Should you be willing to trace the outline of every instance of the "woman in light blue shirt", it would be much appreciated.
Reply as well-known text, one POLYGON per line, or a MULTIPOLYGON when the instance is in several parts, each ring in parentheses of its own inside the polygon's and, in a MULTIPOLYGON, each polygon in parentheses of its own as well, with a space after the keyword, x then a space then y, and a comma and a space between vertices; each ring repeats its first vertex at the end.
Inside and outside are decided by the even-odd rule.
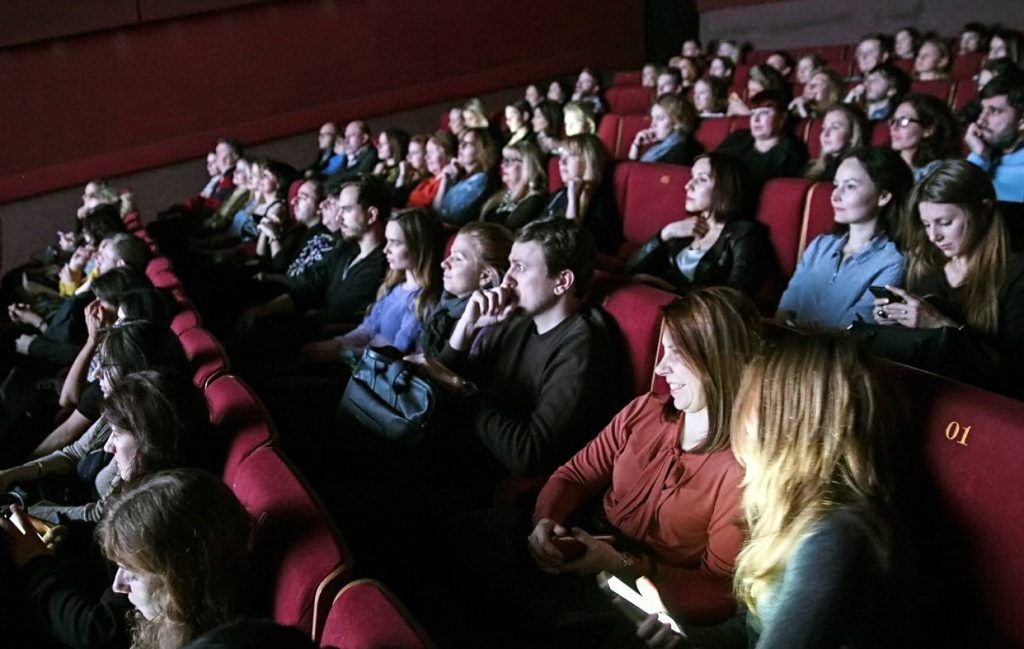
POLYGON ((781 300, 777 316, 781 320, 795 320, 827 327, 845 327, 859 318, 872 323, 873 297, 867 288, 877 285, 900 285, 903 275, 904 259, 890 235, 900 222, 905 200, 913 185, 912 173, 899 155, 888 149, 858 148, 845 155, 836 172, 832 201, 835 224, 834 232, 816 237, 804 252, 781 300))

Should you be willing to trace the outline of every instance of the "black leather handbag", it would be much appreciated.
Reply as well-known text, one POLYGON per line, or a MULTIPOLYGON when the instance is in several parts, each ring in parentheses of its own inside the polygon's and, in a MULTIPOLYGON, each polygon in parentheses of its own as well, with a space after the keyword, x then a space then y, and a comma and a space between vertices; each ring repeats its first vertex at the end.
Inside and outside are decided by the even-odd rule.
POLYGON ((431 382, 414 374, 412 365, 403 360, 401 352, 393 347, 367 348, 352 373, 339 406, 339 419, 352 418, 366 430, 391 441, 416 442, 426 434, 438 405, 438 394, 431 382))

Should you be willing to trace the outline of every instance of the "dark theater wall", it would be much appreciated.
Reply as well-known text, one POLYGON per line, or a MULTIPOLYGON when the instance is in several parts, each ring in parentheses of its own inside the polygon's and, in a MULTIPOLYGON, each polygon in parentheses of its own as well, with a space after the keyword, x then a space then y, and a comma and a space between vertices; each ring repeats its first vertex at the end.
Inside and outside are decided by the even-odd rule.
MULTIPOLYGON (((449 0, 442 4, 412 0, 293 0, 257 4, 252 6, 0 49, 0 83, 6 99, 0 103, 0 203, 79 184, 90 177, 116 175, 159 166, 203 154, 214 137, 230 132, 249 142, 262 142, 311 129, 324 120, 376 115, 489 91, 564 73, 585 64, 609 68, 637 68, 643 60, 643 0, 595 0, 581 14, 578 3, 565 0, 449 0)), ((188 3, 169 0, 139 0, 138 6, 173 11, 188 3)))

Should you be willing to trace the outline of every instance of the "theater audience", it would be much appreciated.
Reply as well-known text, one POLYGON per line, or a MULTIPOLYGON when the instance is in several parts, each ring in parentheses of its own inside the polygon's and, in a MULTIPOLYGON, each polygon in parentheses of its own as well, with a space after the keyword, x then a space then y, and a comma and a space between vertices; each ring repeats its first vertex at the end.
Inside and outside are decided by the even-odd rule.
MULTIPOLYGON (((785 94, 789 94, 789 86, 784 77, 773 66, 765 65, 756 65, 750 68, 747 82, 746 97, 753 97, 765 90, 779 91, 785 94)), ((733 92, 729 96, 727 113, 731 116, 745 116, 750 114, 750 110, 746 103, 737 93, 733 92)))
POLYGON ((631 145, 628 154, 630 160, 686 165, 691 164, 694 156, 702 149, 693 135, 697 127, 698 117, 696 110, 689 100, 678 94, 661 94, 650 107, 651 126, 638 132, 631 145))
MULTIPOLYGON (((976 89, 976 96, 961 108, 956 115, 961 125, 967 125, 977 120, 981 113, 981 104, 978 96, 986 84, 994 78, 1005 74, 1020 75, 1021 70, 1006 58, 986 62, 973 78, 976 89)), ((961 83, 967 83, 966 79, 961 83)))
POLYGON ((331 229, 323 223, 319 207, 324 198, 323 184, 315 180, 307 180, 300 185, 291 203, 290 217, 292 222, 290 227, 277 219, 265 218, 259 225, 260 237, 257 243, 256 256, 266 260, 264 267, 266 273, 296 277, 323 258, 334 248, 336 241, 331 229))
POLYGON ((552 194, 542 213, 544 218, 561 217, 581 223, 593 236, 600 251, 608 253, 614 252, 622 240, 622 228, 612 190, 610 174, 607 173, 608 158, 603 145, 596 135, 582 134, 569 137, 565 140, 559 160, 559 170, 564 186, 552 194))
POLYGON ((803 84, 807 84, 816 71, 825 67, 826 63, 818 54, 812 52, 802 55, 798 60, 795 72, 796 79, 796 83, 803 84))
POLYGON ((524 93, 523 100, 525 100, 531 109, 540 103, 543 99, 538 84, 531 84, 526 87, 524 93))
POLYGON ((405 353, 413 351, 424 320, 435 304, 441 289, 439 274, 440 233, 435 215, 427 210, 407 210, 394 214, 386 224, 384 254, 390 268, 377 293, 377 299, 368 314, 356 328, 341 336, 322 341, 308 343, 300 350, 304 359, 313 362, 329 362, 339 359, 346 351, 359 353, 369 346, 392 346, 405 353))
POLYGON ((695 58, 683 56, 679 58, 678 63, 675 67, 679 70, 681 77, 681 87, 685 90, 691 89, 696 80, 701 77, 702 67, 699 60, 695 58))
POLYGON ((944 160, 918 183, 909 199, 903 248, 907 257, 906 288, 889 287, 902 301, 893 303, 883 298, 875 301, 877 324, 935 330, 946 329, 951 338, 940 352, 943 366, 939 371, 973 382, 981 381, 987 386, 1019 397, 1024 394, 1019 369, 1024 361, 1020 343, 1024 333, 1024 258, 1017 254, 1011 254, 1004 219, 995 205, 996 195, 990 179, 979 167, 963 160, 944 160))
POLYGON ((723 80, 727 86, 731 85, 735 68, 735 63, 731 58, 719 56, 715 56, 710 62, 707 69, 707 75, 719 78, 723 80))
POLYGON ((683 90, 683 78, 682 73, 678 68, 672 67, 664 67, 659 70, 655 90, 657 96, 668 94, 680 94, 683 90))
MULTIPOLYGON (((372 302, 385 272, 386 262, 384 254, 384 225, 391 213, 390 191, 380 179, 370 175, 363 175, 343 185, 337 195, 330 194, 323 209, 324 218, 338 219, 342 243, 320 262, 311 266, 300 275, 288 280, 287 292, 269 301, 249 307, 238 320, 237 327, 241 332, 249 332, 257 322, 277 316, 300 315, 313 308, 322 309, 322 319, 327 323, 351 322, 372 302)), ((294 323, 287 328, 294 331, 294 323)))
POLYGON ((920 45, 922 44, 920 32, 913 27, 906 26, 900 29, 895 33, 893 41, 893 54, 896 59, 907 60, 915 60, 918 55, 920 45))
MULTIPOLYGON (((699 627, 678 618, 692 646, 715 648, 736 647, 900 647, 916 645, 905 597, 908 574, 891 503, 895 486, 895 437, 898 433, 895 396, 870 357, 843 336, 796 336, 771 347, 745 370, 737 399, 731 440, 733 452, 745 471, 742 505, 748 536, 737 559, 734 591, 742 609, 732 620, 717 626, 699 627)), ((652 614, 638 626, 638 635, 652 647, 680 646, 680 639, 652 614)))
POLYGON ((336 172, 326 177, 330 182, 341 183, 352 179, 358 175, 372 173, 378 162, 378 157, 376 149, 371 143, 371 134, 369 126, 365 122, 356 120, 348 123, 345 128, 341 142, 343 157, 336 172))
POLYGON ((786 131, 787 114, 785 96, 779 92, 765 91, 750 99, 751 112, 750 128, 731 133, 719 146, 717 150, 737 156, 748 166, 758 187, 768 180, 777 176, 798 177, 807 161, 807 150, 802 141, 786 131))
POLYGON ((518 101, 511 104, 506 105, 504 112, 507 131, 506 145, 514 144, 518 142, 527 140, 532 141, 536 139, 531 123, 531 119, 533 107, 525 101, 518 101))
POLYGON ((452 106, 448 111, 447 126, 449 131, 456 139, 460 138, 467 128, 463 119, 462 110, 462 106, 452 106))
POLYGON ((534 107, 531 120, 532 129, 536 135, 536 140, 543 153, 548 154, 555 153, 560 146, 563 133, 563 112, 561 106, 549 100, 545 99, 534 107))
POLYGON ((727 58, 738 65, 742 60, 742 53, 740 45, 736 41, 728 40, 723 40, 718 43, 716 50, 716 57, 720 57, 727 58))
POLYGON ((765 63, 780 73, 785 80, 789 80, 791 76, 795 71, 795 64, 791 57, 785 52, 779 51, 775 51, 766 59, 765 63))
POLYGON ((809 81, 804 86, 802 95, 793 99, 788 105, 788 109, 801 119, 818 117, 841 100, 844 84, 839 74, 828 68, 821 68, 812 74, 809 81))
POLYGON ((559 80, 554 80, 549 84, 545 97, 549 100, 561 106, 566 103, 570 96, 570 88, 567 84, 559 80))
POLYGON ((998 200, 1019 203, 1024 202, 1024 75, 1013 73, 993 78, 981 89, 980 96, 981 111, 977 120, 968 126, 964 140, 970 151, 967 160, 985 171, 993 181, 998 200))
MULTIPOLYGON (((684 619, 705 622, 720 619, 732 611, 730 591, 734 561, 744 538, 739 525, 742 471, 729 447, 733 407, 744 366, 759 349, 762 329, 757 311, 748 299, 729 288, 698 289, 662 308, 665 325, 661 340, 663 355, 654 371, 668 382, 669 395, 644 394, 616 415, 603 431, 550 477, 538 497, 528 547, 535 564, 544 572, 560 577, 537 582, 530 590, 550 590, 537 595, 548 605, 524 610, 520 601, 507 606, 526 616, 523 625, 536 632, 537 620, 565 620, 588 608, 608 606, 588 578, 603 570, 633 579, 646 574, 657 584, 672 612, 684 619), (569 536, 579 540, 585 549, 581 557, 564 557, 554 539, 569 536), (598 533, 615 535, 615 545, 591 536, 598 533), (593 514, 590 502, 601 497, 601 512, 593 514)), ((589 637, 594 643, 607 629, 572 627, 572 638, 589 637)), ((549 634, 570 629, 548 629, 549 634)))
POLYGON ((951 63, 949 48, 944 39, 934 38, 926 38, 919 47, 914 64, 915 75, 918 80, 925 81, 948 79, 951 63))
POLYGON ((890 58, 892 48, 892 44, 889 38, 881 34, 872 34, 862 38, 855 49, 856 69, 852 80, 862 81, 870 71, 890 58))
POLYGON ((843 101, 847 103, 856 103, 863 106, 871 122, 886 120, 891 116, 901 97, 906 94, 910 86, 910 78, 900 69, 888 63, 883 63, 871 70, 863 82, 851 89, 843 101))
POLYGON ((958 55, 973 54, 979 52, 987 52, 987 44, 989 30, 984 24, 976 22, 969 22, 962 28, 958 41, 958 55))
POLYGON ((958 131, 955 119, 947 105, 937 98, 922 94, 911 94, 904 97, 889 120, 891 148, 901 156, 914 173, 915 181, 919 181, 940 161, 947 158, 959 157, 958 131))
POLYGON ((589 103, 571 101, 563 107, 563 114, 562 118, 564 134, 567 137, 582 134, 591 134, 596 132, 596 117, 589 103))
POLYGON ((234 185, 234 189, 231 194, 213 213, 210 217, 201 224, 201 230, 207 232, 219 232, 226 229, 233 221, 236 214, 251 202, 256 187, 250 185, 251 169, 250 161, 245 158, 239 158, 235 163, 232 180, 234 185))
POLYGON ((438 356, 444 349, 472 294, 476 291, 497 287, 508 269, 508 259, 513 239, 512 233, 506 228, 494 223, 471 222, 460 228, 452 244, 448 256, 441 262, 442 276, 442 292, 438 302, 424 321, 417 349, 430 357, 438 356))
POLYGON ((426 160, 426 149, 428 137, 424 135, 412 135, 409 140, 407 152, 404 160, 399 161, 399 174, 396 182, 395 199, 394 203, 398 205, 406 205, 413 189, 423 180, 431 176, 426 160))
POLYGON ((606 108, 601 95, 603 91, 603 85, 601 76, 595 69, 587 67, 582 69, 577 77, 573 93, 570 97, 571 101, 588 105, 593 116, 599 116, 605 112, 606 108))
POLYGON ((749 175, 741 160, 718 151, 699 156, 692 167, 692 177, 686 187, 686 210, 690 217, 667 225, 632 256, 625 266, 627 272, 633 274, 652 274, 668 282, 672 289, 684 293, 693 288, 705 286, 728 286, 739 290, 759 303, 762 309, 773 309, 776 295, 771 295, 778 279, 777 261, 766 227, 751 218, 751 197, 749 175))
POLYGON ((699 40, 695 39, 685 39, 680 50, 683 57, 692 57, 700 60, 703 56, 703 51, 699 40))
POLYGON ((894 234, 902 223, 904 202, 913 185, 912 174, 896 153, 886 149, 857 148, 844 155, 835 176, 832 198, 835 225, 832 232, 815 237, 803 254, 779 304, 777 319, 805 322, 824 327, 842 328, 858 320, 872 322, 874 298, 868 287, 902 284, 904 259, 894 240, 894 234))
POLYGON ((862 112, 855 107, 847 104, 839 103, 830 108, 824 115, 819 139, 821 149, 818 158, 809 163, 803 177, 817 181, 832 181, 839 164, 844 155, 852 149, 867 145, 867 122, 862 112))
POLYGON ((728 85, 719 77, 703 76, 694 84, 693 93, 693 102, 700 118, 719 117, 725 116, 727 108, 727 99, 728 85))
POLYGON ((199 635, 235 618, 250 606, 248 555, 247 550, 251 523, 247 513, 227 485, 212 475, 193 469, 178 469, 156 473, 127 488, 110 506, 109 512, 100 525, 98 535, 107 558, 118 566, 112 587, 114 592, 125 594, 135 607, 132 623, 133 647, 140 649, 171 649, 183 646, 199 635))
POLYGON ((537 146, 529 140, 521 140, 517 143, 506 145, 502 151, 501 168, 502 188, 493 194, 483 206, 481 212, 481 220, 499 223, 514 231, 537 218, 546 204, 547 194, 547 180, 543 162, 543 155, 537 146))
POLYGON ((1007 59, 1019 67, 1024 66, 1024 48, 1021 43, 1021 36, 1019 32, 1002 28, 991 33, 989 41, 988 60, 1007 59))
POLYGON ((450 160, 454 158, 457 148, 457 140, 450 132, 438 130, 426 141, 424 158, 427 174, 411 191, 406 206, 412 208, 423 208, 433 206, 446 167, 450 160))
POLYGON ((319 129, 317 136, 318 153, 315 160, 303 171, 303 176, 307 178, 322 178, 336 172, 341 165, 341 156, 335 152, 335 144, 337 140, 338 132, 337 125, 333 122, 326 122, 319 129))
POLYGON ((258 172, 258 177, 253 186, 253 198, 249 205, 236 213, 227 231, 228 239, 220 242, 221 248, 226 243, 240 240, 244 242, 257 240, 260 236, 259 225, 264 218, 271 218, 279 222, 289 220, 287 213, 287 191, 291 178, 291 169, 282 163, 267 159, 258 166, 254 165, 250 168, 258 172))
POLYGON ((479 219, 481 206, 494 189, 494 175, 492 171, 498 162, 498 154, 496 144, 487 128, 474 127, 466 130, 460 139, 457 156, 445 166, 433 205, 445 225, 458 227, 472 220, 479 219))
POLYGON ((394 128, 389 128, 379 133, 376 147, 377 151, 378 162, 374 168, 373 173, 381 177, 392 187, 397 187, 400 173, 400 164, 404 161, 407 154, 410 138, 409 134, 405 130, 394 128))
POLYGON ((474 97, 466 101, 462 109, 462 119, 466 129, 483 128, 488 128, 490 124, 487 108, 481 99, 474 97))

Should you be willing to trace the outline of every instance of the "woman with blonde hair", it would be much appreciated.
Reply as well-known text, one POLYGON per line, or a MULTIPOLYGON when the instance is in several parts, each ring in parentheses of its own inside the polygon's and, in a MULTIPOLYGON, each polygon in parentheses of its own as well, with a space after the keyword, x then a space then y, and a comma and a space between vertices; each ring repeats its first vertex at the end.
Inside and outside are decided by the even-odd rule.
POLYGON ((698 122, 697 112, 692 103, 681 95, 665 93, 659 96, 650 107, 651 126, 638 132, 629 150, 629 159, 647 162, 657 162, 684 165, 690 165, 702 148, 693 136, 698 122))
POLYGON ((541 216, 545 218, 562 217, 579 221, 592 232, 600 251, 613 253, 622 241, 621 225, 609 178, 604 177, 608 163, 608 156, 600 139, 594 134, 579 134, 566 138, 559 161, 559 170, 564 186, 552 195, 541 216))
MULTIPOLYGON (((737 560, 733 590, 742 607, 740 614, 718 627, 683 626, 692 647, 818 648, 915 646, 908 636, 899 570, 898 547, 890 510, 893 487, 893 449, 897 426, 891 388, 885 384, 870 356, 845 335, 823 335, 795 336, 773 345, 746 368, 735 402, 732 424, 732 451, 745 470, 742 509, 749 534, 737 560)), ((640 625, 638 634, 655 647, 679 646, 680 640, 652 615, 640 625)))
POLYGON ((594 112, 592 106, 586 102, 570 101, 563 108, 563 125, 565 136, 568 137, 580 134, 591 134, 596 132, 596 121, 594 112))
POLYGON ((823 116, 821 133, 819 137, 821 150, 817 158, 809 162, 804 174, 805 178, 817 181, 832 181, 841 160, 847 152, 869 144, 866 140, 867 132, 867 120, 862 110, 850 104, 838 103, 830 108, 823 116))
POLYGON ((1003 218, 996 206, 996 195, 990 178, 979 167, 962 160, 947 160, 941 162, 917 184, 910 196, 902 235, 904 252, 907 258, 906 289, 889 286, 901 301, 875 300, 877 324, 920 329, 952 329, 963 348, 945 355, 945 371, 959 372, 963 381, 991 383, 990 387, 1019 396, 1023 393, 1019 370, 1024 361, 1020 340, 1024 339, 1024 256, 1011 254, 1009 239, 1003 218), (966 374, 972 366, 978 369, 972 374, 966 374))
POLYGON ((178 649, 197 636, 234 618, 243 608, 247 550, 250 528, 249 515, 224 483, 211 474, 192 469, 178 469, 155 473, 131 485, 111 503, 108 513, 97 530, 106 556, 118 566, 112 590, 125 594, 135 607, 132 649, 178 649))
POLYGON ((789 109, 793 114, 802 119, 821 116, 833 106, 838 103, 843 96, 845 86, 842 77, 831 68, 820 68, 812 73, 811 77, 805 85, 801 96, 793 99, 789 104, 789 109))
POLYGON ((522 140, 514 144, 506 145, 502 151, 501 170, 501 178, 503 185, 483 206, 480 220, 499 223, 514 231, 537 218, 545 205, 547 194, 547 179, 543 164, 543 155, 535 143, 528 140, 522 140))

